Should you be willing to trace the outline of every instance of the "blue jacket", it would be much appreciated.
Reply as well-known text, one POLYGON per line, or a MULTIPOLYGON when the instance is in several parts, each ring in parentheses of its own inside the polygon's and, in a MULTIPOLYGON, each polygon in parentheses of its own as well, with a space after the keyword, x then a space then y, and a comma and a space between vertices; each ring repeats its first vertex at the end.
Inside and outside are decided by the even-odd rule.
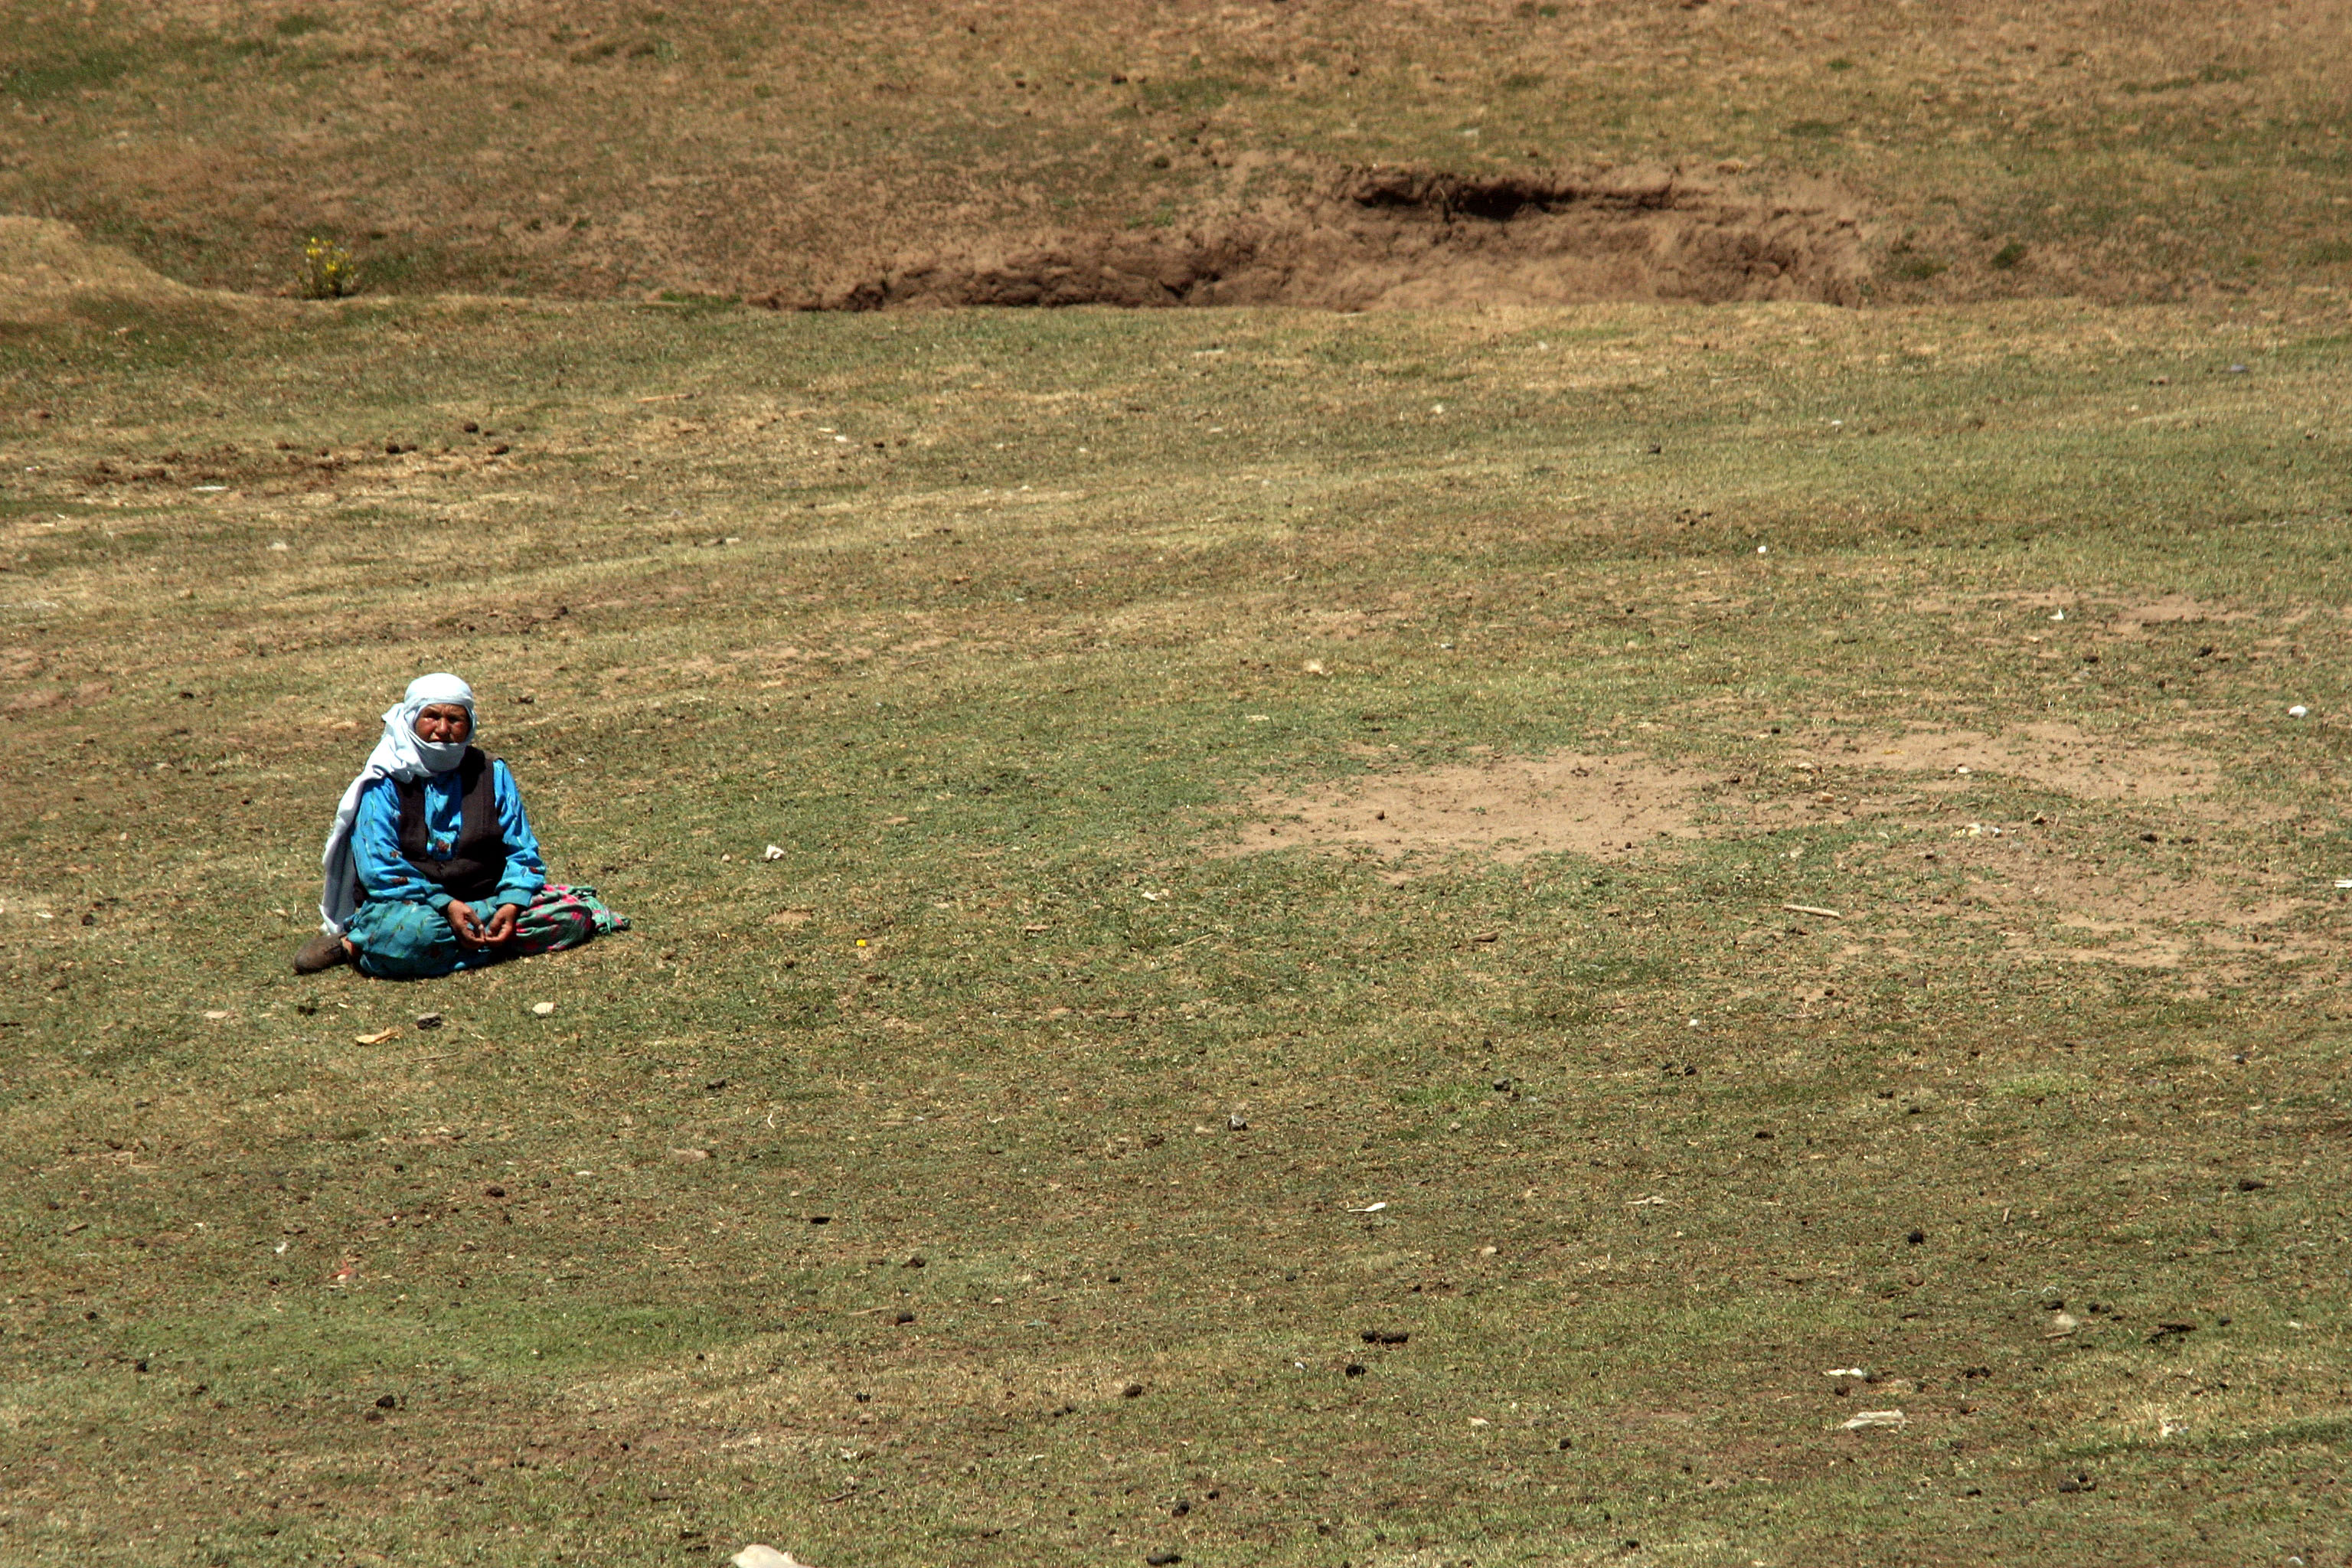
MULTIPOLYGON (((422 902, 443 913, 453 899, 438 886, 419 876, 399 850, 400 805, 397 784, 388 778, 378 778, 362 791, 352 829, 352 850, 359 880, 370 900, 422 902)), ((477 910, 485 919, 502 903, 528 907, 548 880, 541 855, 509 770, 502 760, 492 761, 492 784, 509 857, 497 891, 477 910)), ((445 859, 453 852, 461 826, 462 788, 457 770, 422 781, 429 858, 445 859)))

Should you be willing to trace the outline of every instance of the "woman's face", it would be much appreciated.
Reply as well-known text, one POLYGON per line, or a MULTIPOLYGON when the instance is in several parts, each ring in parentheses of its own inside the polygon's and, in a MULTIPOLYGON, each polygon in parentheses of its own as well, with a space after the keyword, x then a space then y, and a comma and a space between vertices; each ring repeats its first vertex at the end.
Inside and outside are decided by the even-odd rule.
POLYGON ((463 705, 453 703, 427 704, 421 710, 412 728, 419 739, 431 744, 451 744, 465 742, 470 734, 470 717, 463 705))

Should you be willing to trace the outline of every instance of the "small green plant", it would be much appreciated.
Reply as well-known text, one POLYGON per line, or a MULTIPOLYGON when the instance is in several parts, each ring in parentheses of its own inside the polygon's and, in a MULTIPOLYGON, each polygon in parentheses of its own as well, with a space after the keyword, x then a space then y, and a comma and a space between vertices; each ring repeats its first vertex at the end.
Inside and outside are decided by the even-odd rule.
POLYGON ((314 236, 308 239, 303 250, 299 281, 301 297, 313 300, 340 299, 353 293, 358 284, 357 262, 347 248, 335 242, 314 236))
POLYGON ((2002 247, 1990 257, 1990 263, 1992 268, 2000 270, 2013 270, 2020 265, 2027 255, 2027 247, 2022 242, 2012 240, 2002 247))

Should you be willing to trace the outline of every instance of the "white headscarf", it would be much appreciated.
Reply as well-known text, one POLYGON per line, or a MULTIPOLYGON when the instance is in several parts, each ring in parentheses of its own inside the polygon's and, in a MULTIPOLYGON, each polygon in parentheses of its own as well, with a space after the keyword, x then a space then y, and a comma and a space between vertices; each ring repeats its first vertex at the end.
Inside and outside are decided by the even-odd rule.
POLYGON ((466 681, 454 675, 435 672, 411 681, 402 700, 383 714, 383 732, 363 767, 342 795, 322 856, 323 882, 320 907, 324 931, 340 936, 348 926, 357 908, 356 871, 350 846, 360 798, 370 783, 385 776, 404 783, 446 773, 457 766, 473 740, 474 694, 466 681), (415 724, 424 707, 453 703, 464 707, 470 721, 467 740, 446 743, 427 742, 415 733, 415 724))

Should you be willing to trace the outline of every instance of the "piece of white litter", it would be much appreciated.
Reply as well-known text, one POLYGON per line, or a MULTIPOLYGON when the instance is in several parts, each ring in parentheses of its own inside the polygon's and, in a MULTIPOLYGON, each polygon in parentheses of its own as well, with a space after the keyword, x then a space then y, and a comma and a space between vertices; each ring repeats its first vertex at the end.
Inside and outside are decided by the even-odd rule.
POLYGON ((784 858, 785 852, 779 847, 770 843, 762 851, 762 859, 769 862, 776 861, 784 858))
POLYGON ((2065 614, 2062 607, 2048 617, 2051 622, 2063 622, 2065 618, 2065 614))
POLYGON ((2289 717, 2299 720, 2307 716, 2308 709, 2303 705, 2295 705, 2289 708, 2287 711, 2289 717))
POLYGON ((1833 1378, 1842 1377, 1867 1378, 1867 1371, 1860 1366, 1850 1367, 1828 1369, 1823 1375, 1833 1378))
POLYGON ((2352 879, 2340 879, 2334 881, 2334 887, 2340 889, 2352 889, 2352 879))
POLYGON ((194 493, 217 493, 225 491, 228 487, 222 485, 194 486, 194 493))
POLYGON ((754 1542, 749 1545, 730 1560, 735 1568, 811 1568, 786 1551, 781 1551, 764 1543, 754 1542))
POLYGON ((541 1002, 533 1005, 530 1010, 534 1015, 542 1017, 551 1016, 556 1011, 556 1005, 551 1002, 541 1002))
POLYGON ((1769 547, 1765 545, 1759 544, 1757 548, 1756 552, 1759 555, 1769 554, 1769 547))
POLYGON ((1346 1212, 1356 1214, 1369 1214, 1381 1212, 1390 1205, 1384 1201, 1360 1207, 1350 1207, 1346 1212))
POLYGON ((1908 1420, 1902 1410, 1882 1410, 1877 1411, 1861 1411, 1843 1424, 1843 1429, 1850 1431, 1875 1427, 1902 1427, 1908 1420))

